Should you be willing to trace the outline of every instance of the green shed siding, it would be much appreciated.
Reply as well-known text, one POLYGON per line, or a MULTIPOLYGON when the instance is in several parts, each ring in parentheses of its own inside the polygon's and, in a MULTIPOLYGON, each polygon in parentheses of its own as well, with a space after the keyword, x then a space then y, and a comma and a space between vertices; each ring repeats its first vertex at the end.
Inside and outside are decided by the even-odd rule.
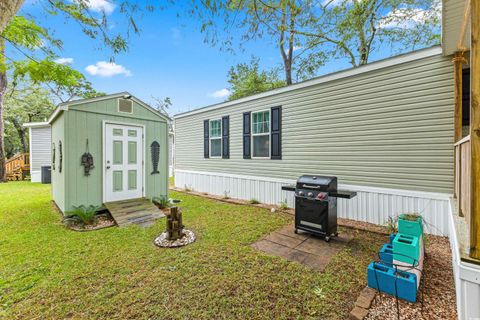
POLYGON ((343 184, 447 193, 451 193, 453 188, 453 68, 450 59, 439 55, 430 56, 321 83, 283 91, 277 94, 231 103, 224 107, 212 108, 177 116, 175 120, 176 137, 176 169, 237 174, 278 178, 295 179, 301 174, 336 175, 343 184), (242 116, 244 112, 265 110, 278 105, 282 105, 282 160, 258 159, 243 159, 242 146, 242 116), (204 159, 203 154, 203 121, 217 119, 230 115, 230 159, 204 159))
MULTIPOLYGON (((164 120, 154 113, 134 102, 133 107, 133 114, 117 113, 117 98, 74 105, 70 106, 68 111, 62 112, 65 119, 65 140, 64 171, 68 174, 65 183, 65 207, 68 211, 72 206, 85 205, 101 205, 103 201, 103 121, 118 123, 144 126, 145 152, 145 197, 150 198, 158 196, 167 196, 168 192, 168 132, 166 120, 164 120), (151 175, 152 167, 150 144, 155 140, 159 142, 161 148, 159 166, 159 174, 151 175), (81 165, 81 155, 87 151, 87 138, 88 140, 88 149, 94 159, 95 168, 91 170, 90 176, 84 176, 84 169, 81 165)), ((55 120, 53 127, 58 126, 55 120)))
POLYGON ((51 174, 52 184, 52 196, 60 210, 65 211, 65 168, 65 133, 65 118, 62 113, 56 120, 54 126, 52 126, 52 155, 53 153, 53 145, 55 145, 55 169, 53 169, 53 163, 52 166, 51 174), (59 172, 59 163, 60 159, 59 154, 59 141, 62 141, 62 151, 63 155, 62 168, 62 173, 59 172))

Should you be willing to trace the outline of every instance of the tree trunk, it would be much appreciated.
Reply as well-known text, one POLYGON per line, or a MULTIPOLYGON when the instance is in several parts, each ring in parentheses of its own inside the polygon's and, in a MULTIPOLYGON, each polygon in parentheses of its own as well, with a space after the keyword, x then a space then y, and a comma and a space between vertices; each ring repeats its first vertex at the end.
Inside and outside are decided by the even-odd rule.
POLYGON ((29 152, 29 148, 27 140, 26 129, 27 128, 22 127, 22 124, 16 119, 11 119, 14 126, 16 130, 20 140, 22 149, 22 153, 27 153, 29 152))
POLYGON ((282 8, 281 25, 281 29, 279 42, 279 46, 283 62, 285 74, 285 78, 287 86, 292 84, 292 62, 285 50, 285 34, 286 24, 285 26, 286 20, 286 8, 282 8))
POLYGON ((4 120, 3 113, 4 109, 3 105, 3 101, 7 86, 7 81, 6 72, 0 71, 0 182, 4 182, 6 178, 5 165, 6 160, 5 156, 4 143, 4 120))
POLYGON ((6 68, 4 56, 5 48, 5 43, 3 39, 4 38, 0 38, 0 182, 4 182, 6 179, 5 165, 6 157, 5 159, 4 138, 4 118, 3 114, 4 110, 3 104, 4 96, 6 92, 7 88, 7 81, 6 68))
POLYGON ((10 21, 16 14, 20 8, 24 1, 25 0, 0 0, 0 34, 2 34, 4 30, 10 21))

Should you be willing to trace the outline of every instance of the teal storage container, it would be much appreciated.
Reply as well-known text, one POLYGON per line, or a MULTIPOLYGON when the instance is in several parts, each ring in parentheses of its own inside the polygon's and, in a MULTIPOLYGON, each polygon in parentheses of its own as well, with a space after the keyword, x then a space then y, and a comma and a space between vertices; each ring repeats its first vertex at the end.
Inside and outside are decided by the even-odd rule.
POLYGON ((412 220, 413 215, 412 215, 403 214, 399 216, 398 223, 398 233, 400 233, 413 236, 418 237, 418 238, 423 237, 423 220, 421 216, 417 216, 415 220, 412 220))
POLYGON ((400 233, 398 233, 393 241, 393 260, 401 261, 410 265, 414 265, 418 264, 420 253, 420 245, 418 237, 400 233))

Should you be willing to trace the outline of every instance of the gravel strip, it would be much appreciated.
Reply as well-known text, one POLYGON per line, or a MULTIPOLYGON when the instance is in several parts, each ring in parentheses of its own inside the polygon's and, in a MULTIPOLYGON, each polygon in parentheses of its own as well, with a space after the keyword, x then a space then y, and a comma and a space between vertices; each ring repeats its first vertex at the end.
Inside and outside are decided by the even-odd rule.
MULTIPOLYGON (((418 302, 413 304, 399 299, 400 319, 457 319, 456 306, 456 300, 452 266, 451 253, 448 238, 435 236, 426 236, 426 253, 424 270, 425 290, 423 313, 421 311, 421 292, 417 297, 418 302)), ((389 295, 381 293, 377 295, 369 312, 365 319, 397 319, 396 299, 389 295)))

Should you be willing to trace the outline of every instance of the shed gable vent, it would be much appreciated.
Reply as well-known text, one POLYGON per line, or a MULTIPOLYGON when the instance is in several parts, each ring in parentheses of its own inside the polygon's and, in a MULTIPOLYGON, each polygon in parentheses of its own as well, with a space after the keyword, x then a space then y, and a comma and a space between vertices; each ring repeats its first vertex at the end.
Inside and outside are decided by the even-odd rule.
POLYGON ((128 113, 133 113, 133 103, 131 100, 122 98, 118 100, 118 110, 119 112, 128 113))

